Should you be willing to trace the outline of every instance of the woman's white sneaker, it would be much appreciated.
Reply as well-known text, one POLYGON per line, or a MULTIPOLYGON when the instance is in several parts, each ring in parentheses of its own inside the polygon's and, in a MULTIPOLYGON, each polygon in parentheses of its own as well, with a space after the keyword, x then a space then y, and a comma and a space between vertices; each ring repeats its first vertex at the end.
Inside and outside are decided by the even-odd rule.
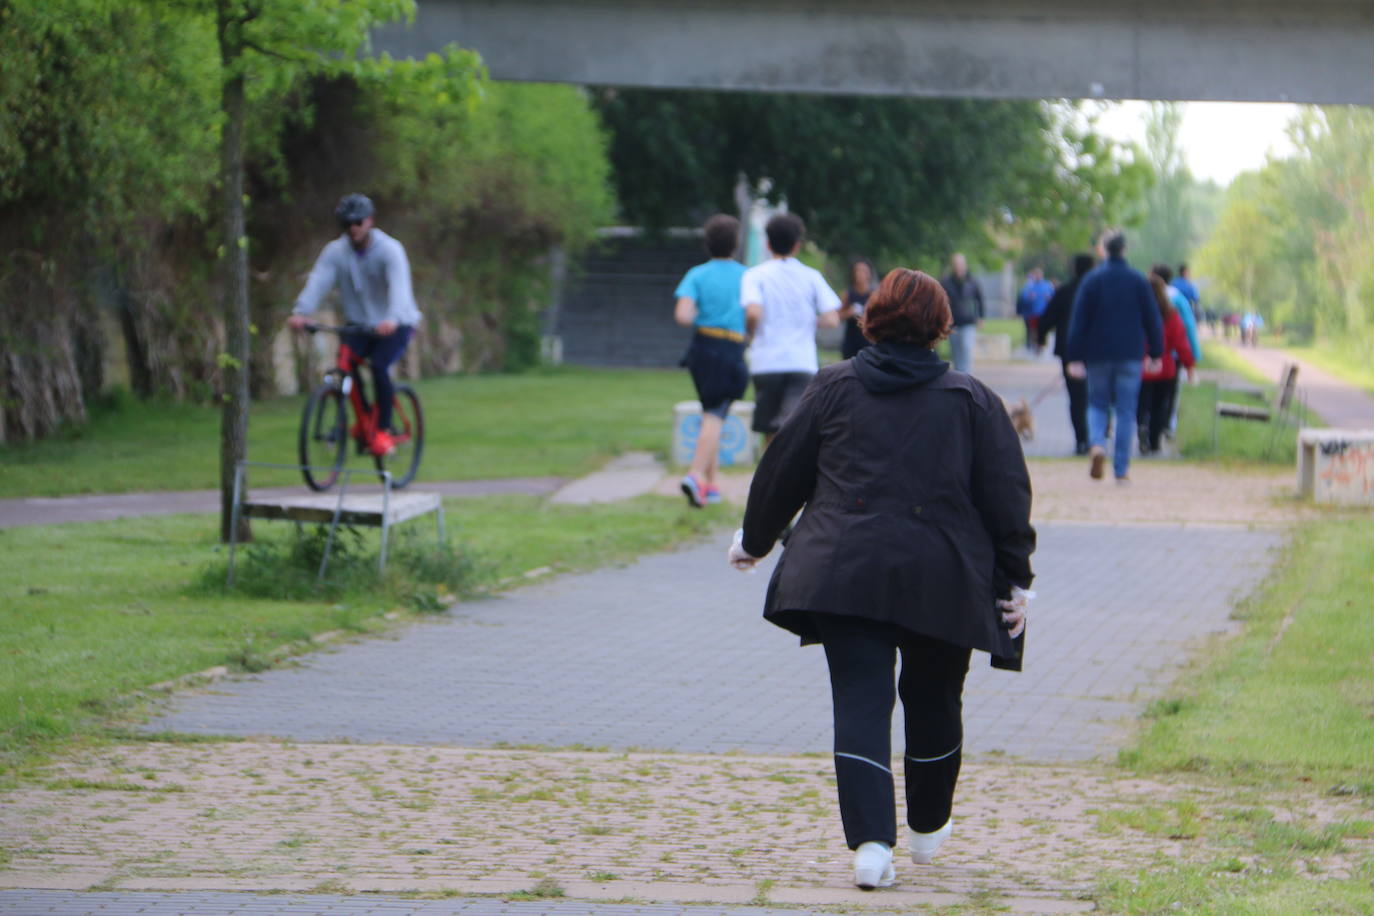
POLYGON ((854 883, 863 890, 872 890, 877 887, 891 886, 895 880, 895 869, 892 862, 892 849, 885 844, 875 841, 869 841, 860 845, 855 852, 854 861, 854 883))
POLYGON ((950 835, 952 831, 952 817, 944 826, 931 833, 921 833, 910 829, 909 838, 909 847, 912 861, 917 864, 931 864, 938 849, 950 835))

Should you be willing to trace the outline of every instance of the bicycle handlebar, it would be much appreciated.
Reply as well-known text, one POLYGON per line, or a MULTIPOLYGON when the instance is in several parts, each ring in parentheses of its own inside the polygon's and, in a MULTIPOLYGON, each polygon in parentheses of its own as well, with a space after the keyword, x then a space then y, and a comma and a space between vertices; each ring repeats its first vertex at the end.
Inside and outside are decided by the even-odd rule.
POLYGON ((308 333, 325 332, 339 335, 348 334, 359 334, 371 336, 378 336, 375 328, 364 325, 351 323, 340 326, 327 325, 311 322, 304 325, 303 330, 308 333))

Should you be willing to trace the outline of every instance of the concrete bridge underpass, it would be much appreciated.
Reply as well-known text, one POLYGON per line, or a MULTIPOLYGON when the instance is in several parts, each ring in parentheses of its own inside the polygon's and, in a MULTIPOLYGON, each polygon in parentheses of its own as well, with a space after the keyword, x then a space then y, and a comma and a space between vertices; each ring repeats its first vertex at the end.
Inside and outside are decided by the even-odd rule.
POLYGON ((624 86, 994 98, 1081 98, 1374 103, 1374 3, 1369 0, 1230 0, 1085 2, 1081 0, 850 0, 844 3, 762 0, 419 0, 416 22, 377 30, 375 48, 399 56, 420 56, 452 42, 479 51, 496 79, 624 86))

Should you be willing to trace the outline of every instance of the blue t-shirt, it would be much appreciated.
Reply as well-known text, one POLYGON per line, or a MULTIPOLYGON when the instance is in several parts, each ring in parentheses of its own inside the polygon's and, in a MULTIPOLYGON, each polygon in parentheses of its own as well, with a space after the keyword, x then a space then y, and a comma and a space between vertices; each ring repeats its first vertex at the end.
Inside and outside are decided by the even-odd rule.
POLYGON ((698 308, 694 326, 719 328, 743 334, 745 330, 745 314, 740 302, 741 280, 746 269, 742 264, 732 259, 714 259, 689 269, 675 291, 675 298, 691 298, 698 308))

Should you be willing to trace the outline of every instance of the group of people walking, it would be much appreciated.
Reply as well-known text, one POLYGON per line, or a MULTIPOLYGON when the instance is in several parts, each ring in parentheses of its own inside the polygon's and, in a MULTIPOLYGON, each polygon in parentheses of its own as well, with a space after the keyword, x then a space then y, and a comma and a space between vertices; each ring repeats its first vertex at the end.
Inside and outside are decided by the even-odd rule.
POLYGON ((773 571, 764 609, 766 619, 826 651, 834 711, 834 754, 841 818, 857 885, 867 890, 894 883, 897 822, 889 730, 895 699, 903 698, 905 733, 906 840, 912 861, 928 864, 953 830, 952 807, 962 756, 962 692, 973 649, 989 652, 998 667, 1020 670, 1035 537, 1030 521, 1030 482, 1020 444, 1000 397, 958 366, 970 358, 983 298, 960 256, 943 282, 917 271, 897 268, 877 282, 870 263, 855 263, 843 297, 830 290, 819 273, 795 260, 805 230, 800 218, 784 214, 767 223, 769 260, 746 271, 730 259, 739 224, 726 215, 708 221, 705 240, 712 260, 689 271, 676 291, 675 318, 695 330, 684 361, 702 400, 704 433, 682 489, 694 506, 713 499, 713 455, 719 422, 748 385, 743 365, 746 338, 757 399, 754 426, 769 442, 753 478, 742 526, 727 554, 731 566, 750 570, 781 541, 787 546, 773 571), (844 360, 818 371, 814 331, 845 322, 844 360), (956 367, 938 357, 935 347, 949 337, 956 367), (732 289, 739 295, 735 313, 727 309, 732 289))
MULTIPOLYGON (((701 405, 701 421, 693 457, 680 488, 694 508, 720 502, 718 455, 723 426, 733 403, 743 397, 752 379, 755 395, 752 429, 770 443, 819 369, 815 337, 817 329, 842 328, 841 356, 849 360, 871 344, 862 324, 867 304, 879 285, 873 264, 864 258, 851 262, 846 290, 837 296, 820 272, 802 263, 797 257, 805 238, 805 223, 795 214, 778 214, 765 227, 769 258, 748 270, 733 257, 739 242, 740 223, 733 215, 717 214, 705 223, 704 238, 709 260, 688 270, 675 291, 674 320, 694 332, 681 364, 688 369, 701 405)), ((986 313, 981 287, 970 274, 963 254, 952 256, 949 273, 939 282, 952 314, 948 336, 953 368, 966 373, 971 371, 977 329, 986 313)))
POLYGON ((1108 432, 1115 424, 1110 460, 1117 483, 1128 483, 1131 454, 1136 447, 1143 456, 1160 452, 1164 436, 1176 429, 1180 380, 1195 378, 1195 364, 1201 357, 1197 312, 1197 290, 1187 278, 1187 265, 1180 265, 1177 277, 1169 265, 1155 264, 1147 276, 1131 268, 1125 257, 1126 237, 1120 230, 1111 230, 1098 241, 1099 267, 1088 253, 1074 256, 1071 265, 1073 277, 1055 289, 1035 324, 1035 343, 1041 348, 1053 334, 1054 352, 1061 360, 1077 454, 1090 456, 1090 476, 1103 479, 1108 458, 1108 432))

